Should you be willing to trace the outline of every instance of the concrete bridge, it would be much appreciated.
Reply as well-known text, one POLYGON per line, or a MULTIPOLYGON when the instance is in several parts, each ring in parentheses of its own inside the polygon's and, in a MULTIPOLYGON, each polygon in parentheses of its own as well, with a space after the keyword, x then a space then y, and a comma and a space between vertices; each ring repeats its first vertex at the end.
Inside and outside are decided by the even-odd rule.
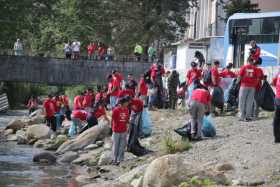
POLYGON ((97 83, 106 83, 106 76, 114 70, 121 71, 126 77, 128 73, 132 73, 135 77, 139 78, 141 74, 148 70, 151 64, 147 63, 139 62, 114 62, 106 63, 103 61, 73 60, 60 59, 52 58, 36 57, 20 56, 0 56, 0 81, 30 82, 31 83, 42 83, 52 85, 71 85, 97 83))

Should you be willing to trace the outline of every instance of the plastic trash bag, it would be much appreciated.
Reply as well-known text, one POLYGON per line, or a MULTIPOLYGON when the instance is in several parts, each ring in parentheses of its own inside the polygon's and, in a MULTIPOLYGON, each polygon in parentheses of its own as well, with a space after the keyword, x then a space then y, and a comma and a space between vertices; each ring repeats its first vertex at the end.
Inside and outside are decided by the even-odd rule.
POLYGON ((204 116, 203 120, 202 131, 204 137, 215 137, 216 135, 216 130, 213 124, 212 118, 211 115, 207 115, 209 116, 204 116))
POLYGON ((142 116, 141 121, 142 119, 142 132, 145 137, 150 136, 152 132, 152 124, 147 108, 144 108, 143 113, 142 111, 142 116))
POLYGON ((174 130, 175 132, 181 136, 186 138, 191 139, 191 123, 190 121, 182 127, 174 130))
POLYGON ((223 107, 224 103, 224 95, 223 91, 221 87, 215 87, 213 88, 212 97, 212 101, 211 101, 213 105, 220 108, 223 107))
POLYGON ((274 98, 275 100, 275 95, 273 90, 267 81, 264 81, 264 82, 260 91, 256 94, 256 98, 255 98, 257 103, 263 110, 270 111, 274 111, 275 109, 274 98))
POLYGON ((224 92, 224 101, 227 102, 229 97, 229 91, 234 81, 234 78, 222 78, 221 81, 220 85, 224 92))

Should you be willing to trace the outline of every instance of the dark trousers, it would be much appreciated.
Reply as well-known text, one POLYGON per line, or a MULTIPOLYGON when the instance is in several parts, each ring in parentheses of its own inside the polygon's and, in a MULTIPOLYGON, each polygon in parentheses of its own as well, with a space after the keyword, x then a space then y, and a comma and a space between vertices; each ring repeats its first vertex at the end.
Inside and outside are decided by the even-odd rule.
POLYGON ((51 116, 53 117, 46 117, 47 125, 49 127, 55 132, 56 132, 56 120, 55 116, 51 116))
POLYGON ((273 126, 273 130, 275 141, 275 142, 279 142, 280 144, 280 101, 278 98, 278 102, 276 99, 275 116, 274 114, 273 126))

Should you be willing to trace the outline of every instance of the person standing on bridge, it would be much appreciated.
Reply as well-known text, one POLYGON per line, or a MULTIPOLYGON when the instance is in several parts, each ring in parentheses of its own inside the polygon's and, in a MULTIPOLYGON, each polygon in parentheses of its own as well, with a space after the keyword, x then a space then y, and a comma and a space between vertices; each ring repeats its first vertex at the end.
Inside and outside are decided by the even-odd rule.
POLYGON ((66 43, 65 42, 64 48, 65 58, 67 59, 71 59, 72 50, 70 44, 70 42, 66 43))
POLYGON ((22 56, 23 54, 23 45, 21 41, 19 40, 21 39, 17 39, 17 40, 14 45, 14 49, 13 47, 14 51, 14 55, 17 56, 22 56))

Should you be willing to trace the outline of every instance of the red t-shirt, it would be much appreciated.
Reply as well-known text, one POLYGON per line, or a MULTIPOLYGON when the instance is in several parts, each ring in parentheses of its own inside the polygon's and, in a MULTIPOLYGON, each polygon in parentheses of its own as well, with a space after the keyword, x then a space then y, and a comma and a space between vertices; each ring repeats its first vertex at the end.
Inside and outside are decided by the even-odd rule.
POLYGON ((262 81, 264 78, 264 74, 261 68, 257 67, 256 66, 258 80, 257 81, 256 90, 259 91, 261 89, 262 85, 262 81))
POLYGON ((239 74, 241 77, 241 86, 244 87, 251 87, 255 88, 258 83, 258 75, 257 71, 258 71, 254 65, 248 64, 247 65, 243 65, 240 70, 239 74))
POLYGON ((62 104, 67 107, 69 107, 69 97, 65 95, 63 96, 62 97, 62 104))
POLYGON ((273 84, 276 88, 276 94, 275 98, 278 99, 280 99, 280 73, 278 73, 273 79, 272 84, 273 82, 273 84))
POLYGON ((88 45, 87 50, 88 50, 88 54, 91 54, 89 55, 93 54, 94 50, 93 45, 88 45))
POLYGON ((113 132, 122 133, 127 131, 127 125, 129 121, 129 111, 127 107, 123 108, 123 107, 118 106, 114 108, 112 114, 112 130, 113 132))
POLYGON ((113 75, 118 79, 118 81, 121 83, 123 79, 123 75, 121 73, 117 72, 113 75))
POLYGON ((225 69, 220 73, 220 77, 225 78, 236 78, 237 76, 235 73, 227 69, 225 69))
POLYGON ((135 94, 133 90, 129 89, 123 89, 125 90, 120 90, 118 94, 119 99, 121 97, 127 96, 134 97, 135 94))
POLYGON ((213 86, 219 86, 220 84, 220 75, 217 67, 213 67, 211 70, 211 74, 214 79, 216 83, 215 82, 215 85, 213 81, 213 86))
POLYGON ((112 79, 111 84, 109 84, 109 87, 108 85, 110 91, 110 95, 113 96, 118 96, 121 84, 121 83, 118 78, 117 79, 116 77, 112 79), (115 86, 115 90, 113 92, 112 90, 115 86))
POLYGON ((96 103, 101 99, 103 99, 105 94, 101 92, 98 92, 95 97, 95 101, 96 103))
POLYGON ((160 71, 160 74, 163 75, 164 73, 165 72, 163 67, 161 65, 161 69, 159 70, 158 69, 158 65, 157 64, 153 64, 150 70, 151 72, 151 78, 154 79, 156 78, 157 72, 157 71, 160 71))
POLYGON ((84 109, 86 107, 92 107, 93 105, 93 98, 94 98, 93 94, 86 94, 83 99, 83 105, 84 109))
POLYGON ((251 54, 252 59, 256 61, 258 61, 260 57, 261 51, 262 50, 258 47, 256 47, 256 52, 253 54, 251 54))
POLYGON ((196 89, 194 90, 193 90, 191 98, 193 100, 201 103, 207 105, 209 104, 211 100, 211 96, 209 92, 210 91, 208 91, 204 89, 196 89))
POLYGON ((71 115, 72 115, 73 118, 77 118, 83 121, 86 121, 88 114, 86 111, 82 110, 74 110, 71 115))
POLYGON ((186 80, 188 80, 187 84, 188 86, 191 85, 194 80, 200 80, 202 76, 202 70, 195 68, 194 69, 190 69, 187 73, 186 78, 186 80))
POLYGON ((144 107, 144 104, 142 100, 135 98, 133 98, 130 103, 131 110, 137 113, 138 112, 142 112, 144 107))
POLYGON ((97 110, 92 114, 98 119, 102 116, 106 114, 106 111, 104 106, 99 106, 97 110))
POLYGON ((144 80, 144 78, 141 78, 140 82, 139 83, 139 91, 141 96, 147 96, 148 92, 148 88, 144 80))
POLYGON ((62 103, 63 102, 59 99, 61 98, 54 98, 53 100, 55 104, 55 111, 56 113, 60 111, 62 103))
POLYGON ((56 109, 54 100, 48 98, 48 99, 45 100, 43 104, 44 107, 46 111, 46 116, 49 117, 53 117, 55 115, 56 111, 55 111, 56 109))
POLYGON ((83 109, 83 96, 81 96, 79 95, 75 97, 74 100, 73 108, 74 110, 78 110, 83 109))

